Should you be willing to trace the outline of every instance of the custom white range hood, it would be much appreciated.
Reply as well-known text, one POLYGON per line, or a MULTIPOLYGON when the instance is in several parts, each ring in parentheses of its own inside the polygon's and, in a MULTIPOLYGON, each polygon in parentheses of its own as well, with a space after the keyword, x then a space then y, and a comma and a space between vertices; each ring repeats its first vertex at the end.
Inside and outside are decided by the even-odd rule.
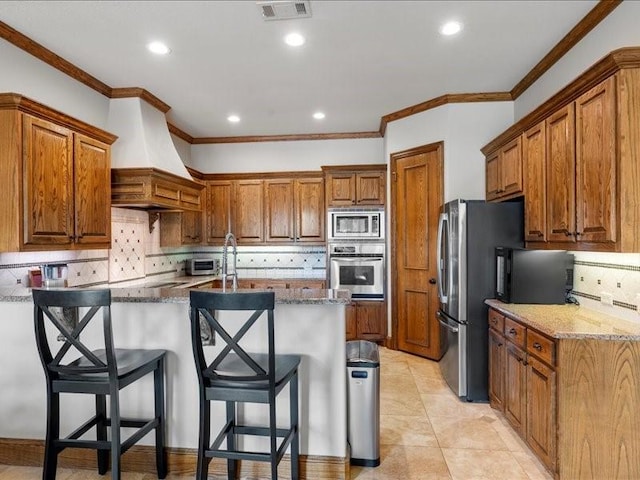
POLYGON ((112 164, 112 205, 137 208, 164 210, 201 210, 201 185, 193 180, 177 152, 170 135, 164 113, 138 96, 132 97, 111 99, 107 129, 118 136, 118 140, 111 148, 112 164))

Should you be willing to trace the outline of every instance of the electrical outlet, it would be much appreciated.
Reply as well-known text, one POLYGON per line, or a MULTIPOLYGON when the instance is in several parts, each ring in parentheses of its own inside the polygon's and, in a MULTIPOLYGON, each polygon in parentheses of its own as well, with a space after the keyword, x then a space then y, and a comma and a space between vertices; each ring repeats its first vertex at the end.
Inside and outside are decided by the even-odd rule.
POLYGON ((613 296, 611 293, 605 292, 601 292, 600 294, 601 298, 601 302, 602 304, 612 306, 613 304, 613 296))

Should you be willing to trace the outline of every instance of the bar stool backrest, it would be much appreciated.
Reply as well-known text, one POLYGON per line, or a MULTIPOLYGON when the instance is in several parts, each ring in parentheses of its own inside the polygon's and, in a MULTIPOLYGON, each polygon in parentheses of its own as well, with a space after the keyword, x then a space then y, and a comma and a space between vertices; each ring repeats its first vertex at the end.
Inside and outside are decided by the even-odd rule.
POLYGON ((62 374, 66 377, 83 376, 90 374, 106 374, 114 380, 117 376, 117 365, 115 359, 110 311, 111 293, 109 289, 63 290, 42 290, 34 289, 33 293, 36 340, 38 349, 47 377, 51 380, 57 380, 62 374), (80 339, 80 335, 94 318, 99 317, 98 312, 102 310, 102 322, 105 354, 100 358, 80 339), (81 309, 89 309, 75 325, 69 326, 59 311, 63 309, 71 309, 78 317, 81 309), (58 343, 47 333, 46 322, 53 324, 59 333, 58 339, 63 340, 58 343), (59 345, 58 349, 52 352, 51 346, 59 345))
POLYGON ((268 381, 271 388, 275 383, 274 311, 275 297, 274 292, 243 292, 223 293, 192 290, 190 294, 190 315, 192 330, 192 342, 199 380, 206 385, 209 379, 225 380, 236 382, 246 382, 249 386, 252 382, 261 381, 268 381), (242 338, 265 312, 267 313, 268 347, 268 369, 263 368, 255 359, 254 354, 247 352, 239 343, 242 338), (208 324, 213 334, 217 333, 224 343, 224 347, 215 357, 212 362, 208 363, 205 357, 201 339, 201 331, 200 318, 204 319, 208 324), (233 336, 221 325, 217 316, 217 311, 253 311, 245 320, 233 336), (247 371, 254 372, 243 375, 231 372, 226 374, 218 369, 232 353, 236 354, 247 371))

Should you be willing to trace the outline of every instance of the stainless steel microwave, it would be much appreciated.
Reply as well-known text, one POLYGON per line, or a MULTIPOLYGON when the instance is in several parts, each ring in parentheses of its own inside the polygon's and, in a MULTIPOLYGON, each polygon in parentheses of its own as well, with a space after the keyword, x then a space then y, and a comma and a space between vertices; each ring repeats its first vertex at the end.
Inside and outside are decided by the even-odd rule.
POLYGON ((384 240, 385 236, 385 217, 383 209, 331 209, 328 211, 327 232, 328 241, 357 240, 384 240))

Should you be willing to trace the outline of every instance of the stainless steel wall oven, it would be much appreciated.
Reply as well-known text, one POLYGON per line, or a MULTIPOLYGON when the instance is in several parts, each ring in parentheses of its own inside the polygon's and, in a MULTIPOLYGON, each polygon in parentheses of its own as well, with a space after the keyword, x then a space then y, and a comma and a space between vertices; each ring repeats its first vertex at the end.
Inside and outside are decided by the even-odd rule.
POLYGON ((358 298, 374 300, 384 300, 385 282, 385 244, 377 242, 366 243, 362 242, 354 242, 350 243, 329 243, 328 248, 329 267, 328 272, 330 288, 335 289, 350 289, 353 298, 358 298))

